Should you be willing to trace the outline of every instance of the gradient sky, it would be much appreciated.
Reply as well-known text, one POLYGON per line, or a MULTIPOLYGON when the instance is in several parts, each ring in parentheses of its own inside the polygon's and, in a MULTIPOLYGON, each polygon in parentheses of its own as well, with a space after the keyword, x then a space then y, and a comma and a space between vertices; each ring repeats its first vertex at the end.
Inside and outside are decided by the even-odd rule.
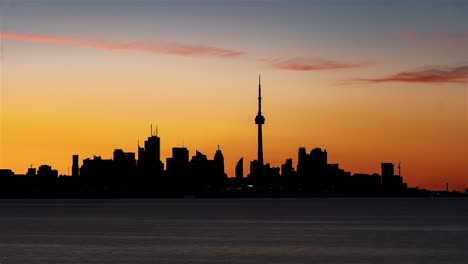
POLYGON ((291 156, 296 167, 298 147, 321 147, 328 151, 329 162, 354 173, 380 173, 380 162, 401 163, 402 175, 409 186, 441 190, 448 182, 451 189, 468 189, 468 84, 468 5, 466 1, 408 1, 334 0, 320 1, 278 0, 173 0, 169 1, 129 0, 0 0, 0 94, 1 131, 0 168, 11 168, 16 173, 25 173, 27 167, 48 164, 67 175, 73 154, 80 154, 80 160, 97 155, 110 159, 115 148, 136 153, 138 140, 143 141, 150 135, 150 124, 158 125, 163 163, 174 146, 186 146, 192 155, 198 150, 212 158, 219 143, 224 155, 227 174, 233 177, 235 164, 241 156, 248 162, 256 158, 256 137, 257 85, 258 74, 262 74, 265 160, 278 167, 291 156))

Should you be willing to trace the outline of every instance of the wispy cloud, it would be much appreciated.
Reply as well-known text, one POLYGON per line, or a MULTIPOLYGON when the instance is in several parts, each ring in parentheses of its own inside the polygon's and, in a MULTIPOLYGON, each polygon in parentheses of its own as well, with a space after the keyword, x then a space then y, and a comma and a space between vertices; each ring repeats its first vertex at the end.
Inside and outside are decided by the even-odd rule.
POLYGON ((355 68, 364 67, 368 65, 368 63, 348 63, 331 60, 318 58, 310 58, 294 57, 296 58, 284 59, 274 59, 270 58, 266 59, 261 59, 259 60, 269 65, 274 68, 285 70, 296 71, 311 71, 334 70, 352 69, 355 68))
POLYGON ((76 38, 70 38, 39 35, 21 34, 2 32, 0 32, 0 40, 9 40, 25 42, 51 44, 74 46, 85 48, 110 51, 131 51, 151 53, 180 56, 203 57, 215 57, 232 58, 242 56, 246 52, 203 45, 198 45, 184 44, 171 42, 136 41, 124 43, 104 41, 88 40, 76 38))
POLYGON ((410 31, 406 31, 401 33, 401 38, 406 41, 411 43, 437 46, 449 48, 455 48, 464 49, 468 48, 468 34, 464 33, 426 33, 410 31))
POLYGON ((468 65, 461 66, 450 68, 442 68, 428 67, 411 71, 400 72, 386 77, 376 78, 359 78, 351 80, 350 82, 366 82, 373 83, 396 82, 423 83, 468 83, 468 65))

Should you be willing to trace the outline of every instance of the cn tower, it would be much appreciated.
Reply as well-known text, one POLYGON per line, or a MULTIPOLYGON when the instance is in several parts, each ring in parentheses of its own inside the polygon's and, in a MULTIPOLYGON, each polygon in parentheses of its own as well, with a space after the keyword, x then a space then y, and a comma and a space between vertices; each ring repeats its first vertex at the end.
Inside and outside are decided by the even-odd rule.
POLYGON ((256 117, 255 118, 255 122, 258 126, 258 163, 260 167, 263 166, 263 154, 262 135, 262 125, 264 124, 265 120, 265 119, 261 112, 261 87, 260 74, 259 76, 259 84, 258 91, 259 95, 258 96, 258 113, 256 117))

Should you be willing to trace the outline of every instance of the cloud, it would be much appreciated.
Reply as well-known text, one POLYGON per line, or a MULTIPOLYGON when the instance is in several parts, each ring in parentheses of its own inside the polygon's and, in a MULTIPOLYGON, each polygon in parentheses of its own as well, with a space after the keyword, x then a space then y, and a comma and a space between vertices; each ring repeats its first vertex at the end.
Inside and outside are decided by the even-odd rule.
POLYGON ((358 78, 351 81, 353 82, 366 82, 373 83, 396 82, 423 83, 468 83, 468 65, 464 65, 459 67, 447 68, 439 68, 429 67, 412 71, 401 72, 387 77, 377 78, 358 78))
POLYGON ((426 44, 443 47, 449 48, 453 48, 464 49, 468 48, 468 34, 464 33, 425 33, 409 31, 401 33, 401 38, 406 41, 417 44, 426 44))
POLYGON ((191 45, 172 42, 162 42, 138 41, 125 43, 89 40, 74 38, 68 38, 47 36, 39 35, 21 34, 0 32, 0 40, 10 40, 34 43, 54 44, 61 45, 74 46, 93 49, 111 51, 133 51, 159 54, 180 56, 201 57, 215 57, 232 58, 242 56, 246 52, 203 45, 191 45))
POLYGON ((278 69, 294 71, 311 71, 334 70, 350 69, 367 66, 368 65, 364 63, 359 64, 345 63, 332 60, 316 58, 306 58, 296 57, 289 59, 261 59, 259 60, 269 65, 274 68, 278 69))

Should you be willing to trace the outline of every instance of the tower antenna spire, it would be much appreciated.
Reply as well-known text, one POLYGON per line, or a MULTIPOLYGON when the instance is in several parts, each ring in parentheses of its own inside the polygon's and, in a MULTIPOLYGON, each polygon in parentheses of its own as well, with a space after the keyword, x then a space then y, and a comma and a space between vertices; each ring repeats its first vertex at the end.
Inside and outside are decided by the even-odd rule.
POLYGON ((153 135, 152 122, 150 125, 150 131, 151 129, 150 133, 151 131, 150 136, 154 136, 153 135))
POLYGON ((258 104, 259 108, 258 112, 259 114, 257 115, 261 115, 261 77, 259 73, 259 81, 258 94, 259 92, 258 99, 258 104))

